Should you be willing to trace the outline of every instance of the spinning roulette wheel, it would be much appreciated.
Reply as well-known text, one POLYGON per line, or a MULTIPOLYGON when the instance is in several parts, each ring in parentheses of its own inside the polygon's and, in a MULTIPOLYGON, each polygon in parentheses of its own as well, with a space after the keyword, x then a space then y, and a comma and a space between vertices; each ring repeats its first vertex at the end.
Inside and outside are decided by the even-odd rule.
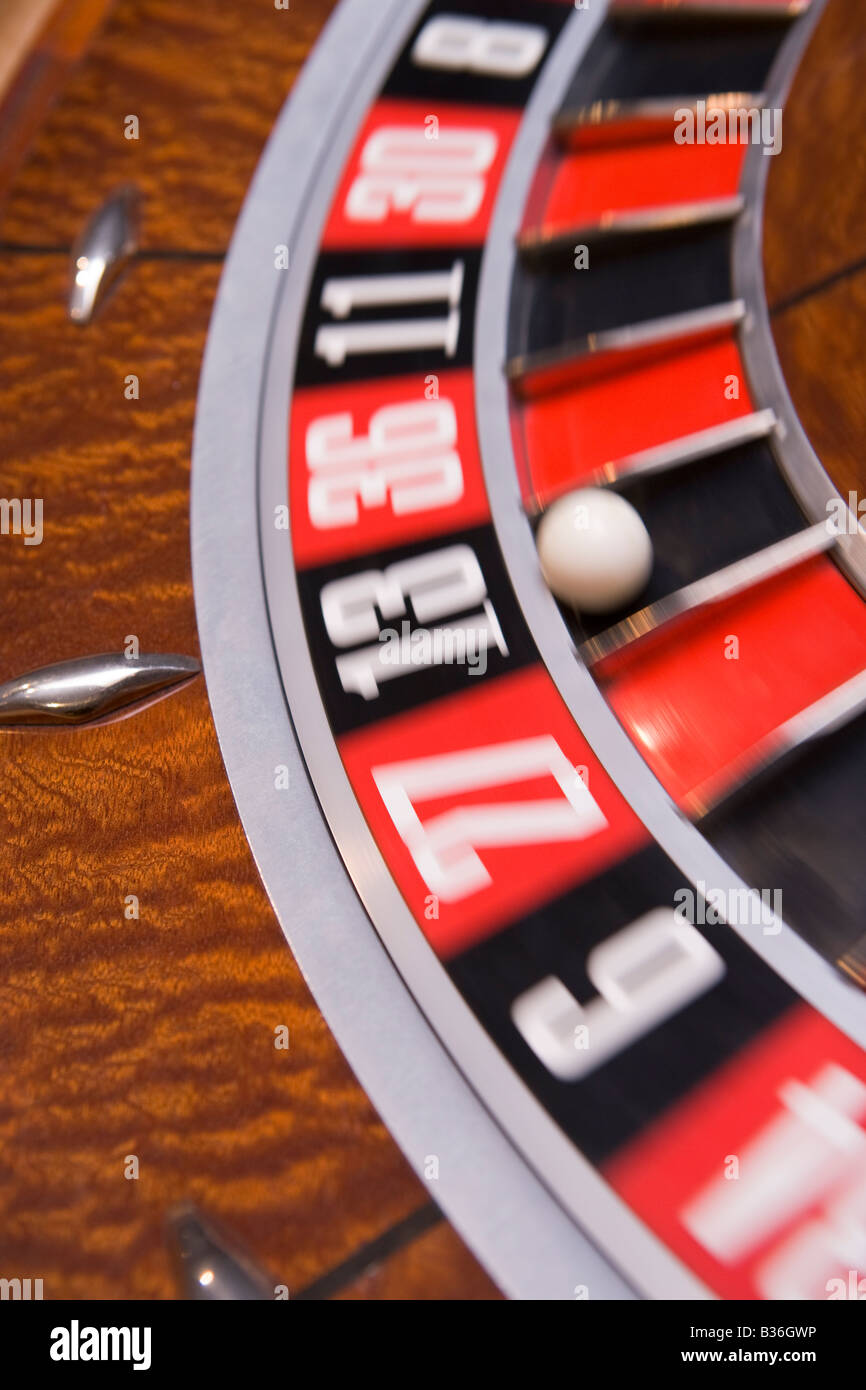
MULTIPOLYGON (((839 0, 340 0, 277 119, 236 225, 209 330, 196 407, 190 510, 195 611, 210 707, 241 822, 277 919, 339 1047, 422 1183, 505 1295, 549 1299, 817 1299, 857 1296, 865 1272, 866 942, 860 796, 866 764, 866 552, 858 518, 864 488, 862 155, 857 137, 864 51, 856 2, 839 0)), ((35 719, 17 684, 0 690, 0 717, 35 719)), ((155 716, 170 731, 172 701, 155 716)))
MULTIPOLYGON (((348 0, 336 12, 275 129, 240 219, 212 324, 199 397, 192 505, 196 602, 210 699, 242 820, 278 916, 339 1041, 401 1146, 506 1291, 526 1296, 826 1298, 863 1221, 862 1151, 866 1101, 861 790, 866 756, 866 566, 850 471, 856 428, 820 456, 792 396, 816 368, 778 334, 793 368, 787 381, 773 335, 786 272, 773 266, 776 315, 765 291, 764 246, 784 244, 791 199, 809 197, 795 148, 781 140, 784 104, 828 107, 826 65, 845 31, 860 41, 853 7, 766 0, 618 0, 586 7, 541 0, 377 4, 348 0)), ((863 298, 849 244, 830 271, 863 298)))

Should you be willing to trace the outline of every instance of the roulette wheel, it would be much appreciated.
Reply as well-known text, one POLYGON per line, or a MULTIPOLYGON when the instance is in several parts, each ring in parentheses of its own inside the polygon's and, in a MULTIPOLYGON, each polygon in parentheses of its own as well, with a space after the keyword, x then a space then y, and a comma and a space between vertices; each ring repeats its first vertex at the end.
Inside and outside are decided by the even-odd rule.
MULTIPOLYGON (((863 49, 856 4, 842 0, 340 0, 275 120, 222 266, 197 392, 189 512, 196 627, 212 717, 241 824, 275 917, 340 1050, 425 1190, 505 1296, 526 1299, 838 1299, 866 1291, 866 1015, 860 791, 866 756, 866 564, 861 516, 863 246, 857 215, 865 175, 856 136, 863 49)), ((54 669, 69 699, 30 666, 0 690, 21 777, 30 723, 107 717, 108 757, 127 759, 117 710, 194 677, 188 657, 54 669)), ((217 811, 219 769, 201 741, 170 739, 178 695, 147 706, 167 804, 177 763, 204 759, 195 812, 212 833, 188 848, 207 904, 224 876, 246 926, 256 888, 237 866, 234 811, 217 811)), ((341 1200, 326 1146, 366 1132, 356 1110, 317 1141, 292 1129, 276 1146, 315 1149, 317 1220, 341 1200)), ((201 968, 204 935, 179 970, 157 940, 146 960, 163 1001, 201 968)), ((228 919, 214 949, 231 956, 223 1005, 259 967, 228 919)), ((268 1129, 268 1114, 214 1100, 213 1125, 268 1129)), ((242 1162, 195 1190, 225 1214, 242 1162)), ((188 1093, 209 1084, 194 1070, 180 1079, 192 1134, 212 1131, 188 1093)), ((261 1199, 266 1178, 237 1207, 257 1210, 248 1234, 283 1219, 261 1199)), ((132 203, 121 205, 108 259, 129 255, 132 203)), ((337 1080, 303 1102, 328 1114, 351 1092, 337 1080)), ((237 1064, 252 1091, 271 1061, 237 1064)), ((157 297, 165 245, 150 250, 157 297)), ((110 984, 94 975, 104 1011, 110 984)))
POLYGON ((239 222, 211 328, 199 399, 192 504, 196 604, 212 708, 245 829, 278 915, 337 1038, 400 1144, 506 1291, 525 1297, 822 1298, 863 1231, 864 954, 859 836, 866 700, 863 532, 801 423, 778 358, 763 271, 765 213, 789 90, 822 17, 822 4, 630 0, 578 7, 550 0, 373 5, 354 0, 339 7, 276 127, 239 222))

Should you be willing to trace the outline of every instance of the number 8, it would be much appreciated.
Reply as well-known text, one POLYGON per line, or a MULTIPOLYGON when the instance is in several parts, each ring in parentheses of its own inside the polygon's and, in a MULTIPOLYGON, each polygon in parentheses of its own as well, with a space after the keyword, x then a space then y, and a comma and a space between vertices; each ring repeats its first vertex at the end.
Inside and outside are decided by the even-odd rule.
POLYGON ((413 46, 411 60, 418 66, 461 71, 471 71, 496 77, 517 78, 526 76, 534 70, 546 48, 548 40, 547 30, 538 26, 504 22, 491 22, 447 14, 432 18, 424 27, 413 46))

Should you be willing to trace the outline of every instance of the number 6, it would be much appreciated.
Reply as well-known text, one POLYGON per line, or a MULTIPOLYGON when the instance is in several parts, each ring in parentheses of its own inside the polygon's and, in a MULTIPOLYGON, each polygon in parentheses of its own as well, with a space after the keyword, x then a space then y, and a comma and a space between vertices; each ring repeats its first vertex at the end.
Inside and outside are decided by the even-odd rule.
POLYGON ((599 994, 585 1006, 580 1005, 557 977, 549 976, 517 998, 511 1007, 512 1020, 531 1049, 552 1073, 565 1082, 579 1080, 707 991, 726 973, 722 958, 691 924, 682 920, 672 908, 658 908, 639 919, 595 947, 587 957, 586 972, 599 994))

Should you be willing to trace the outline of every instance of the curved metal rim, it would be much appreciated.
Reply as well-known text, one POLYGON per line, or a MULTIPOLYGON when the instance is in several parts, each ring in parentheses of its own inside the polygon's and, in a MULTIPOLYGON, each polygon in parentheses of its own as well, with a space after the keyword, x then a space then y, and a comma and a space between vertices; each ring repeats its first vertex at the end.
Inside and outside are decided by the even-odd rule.
MULTIPOLYGON (((191 519, 195 600, 206 682, 225 765, 249 844, 285 935, 330 1026, 365 1090, 420 1176, 430 1153, 440 1157, 440 1179, 430 1192, 507 1294, 517 1298, 572 1299, 576 1285, 588 1285, 593 1298, 632 1298, 635 1292, 576 1226, 504 1135, 438 1040, 390 959, 361 905, 328 832, 295 739, 276 661, 264 593, 255 489, 250 486, 258 450, 260 395, 266 373, 272 315, 284 283, 274 264, 274 242, 291 244, 325 147, 342 159, 361 112, 380 84, 396 27, 407 31, 421 0, 348 0, 334 13, 271 134, 237 225, 218 293, 201 374, 193 448, 191 519), (363 73, 342 108, 334 103, 334 71, 363 73), (290 769, 289 790, 274 790, 274 765, 290 769)), ((369 872, 384 871, 375 844, 356 844, 357 862, 372 854, 369 872)))

